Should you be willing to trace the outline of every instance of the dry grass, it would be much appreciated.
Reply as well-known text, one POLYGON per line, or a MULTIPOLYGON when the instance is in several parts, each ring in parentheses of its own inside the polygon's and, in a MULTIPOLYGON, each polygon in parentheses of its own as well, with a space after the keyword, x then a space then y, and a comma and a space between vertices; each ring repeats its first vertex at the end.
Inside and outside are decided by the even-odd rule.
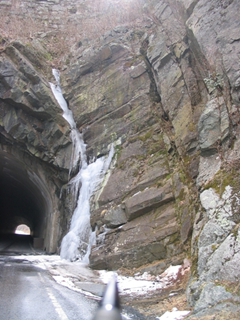
MULTIPOLYGON (((87 38, 88 40, 97 39, 118 26, 126 26, 130 28, 141 24, 141 21, 146 18, 143 14, 143 0, 132 0, 134 1, 125 0, 119 1, 115 0, 111 1, 101 0, 90 0, 87 2, 79 2, 73 5, 77 11, 73 14, 63 6, 58 12, 54 12, 50 4, 47 10, 49 11, 42 16, 34 12, 35 8, 31 9, 26 13, 26 6, 20 6, 16 2, 18 0, 12 2, 12 6, 4 8, 2 5, 0 12, 0 38, 6 39, 6 44, 16 39, 26 43, 35 38, 40 38, 45 44, 47 49, 53 57, 55 59, 62 57, 67 53, 74 44, 80 43, 87 38)), ((41 3, 39 3, 37 8, 41 7, 41 3)))

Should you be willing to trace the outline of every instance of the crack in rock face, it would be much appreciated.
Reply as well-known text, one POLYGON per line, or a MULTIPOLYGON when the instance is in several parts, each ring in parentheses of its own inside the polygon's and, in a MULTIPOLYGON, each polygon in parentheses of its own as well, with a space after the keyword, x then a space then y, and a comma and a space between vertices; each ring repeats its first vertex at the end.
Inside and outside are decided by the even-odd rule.
POLYGON ((0 210, 0 232, 11 232, 20 224, 28 225, 33 236, 43 240, 43 248, 52 253, 59 253, 62 240, 69 230, 82 184, 72 191, 69 183, 77 174, 81 164, 71 137, 72 127, 65 119, 48 83, 57 86, 52 74, 52 67, 61 70, 61 83, 64 99, 74 119, 76 131, 82 135, 86 151, 86 166, 90 165, 108 155, 110 144, 115 146, 113 160, 101 183, 90 198, 90 230, 96 235, 96 243, 91 247, 90 266, 94 269, 125 269, 129 273, 150 271, 154 275, 163 273, 170 265, 181 265, 191 252, 192 271, 187 290, 188 301, 194 309, 194 317, 221 316, 221 309, 231 313, 237 310, 236 285, 239 275, 239 214, 238 210, 239 194, 239 60, 239 5, 237 1, 223 1, 217 6, 213 0, 167 1, 104 1, 80 0, 73 3, 68 0, 41 1, 7 1, 0 4, 1 27, 0 48, 0 190, 3 206, 0 210), (49 14, 46 22, 44 12, 49 14))

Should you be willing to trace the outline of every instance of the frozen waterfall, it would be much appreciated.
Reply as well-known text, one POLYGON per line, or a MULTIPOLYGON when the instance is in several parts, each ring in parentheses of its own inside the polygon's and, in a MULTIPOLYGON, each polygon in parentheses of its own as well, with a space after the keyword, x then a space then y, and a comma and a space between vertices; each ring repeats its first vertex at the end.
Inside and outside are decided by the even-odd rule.
POLYGON ((79 164, 81 164, 77 175, 69 181, 70 191, 77 197, 76 201, 77 205, 74 211, 71 222, 70 229, 62 241, 60 254, 61 258, 73 261, 73 260, 80 259, 85 263, 89 263, 89 256, 91 248, 95 241, 95 232, 92 232, 90 221, 90 198, 103 179, 105 174, 109 167, 114 153, 114 148, 112 144, 108 157, 103 157, 96 159, 96 161, 88 165, 86 159, 86 146, 83 140, 83 136, 77 129, 72 112, 68 107, 61 90, 60 83, 60 75, 57 69, 53 69, 53 74, 56 79, 57 85, 50 83, 51 88, 55 97, 63 111, 63 117, 69 122, 71 129, 71 137, 73 144, 72 160, 71 161, 70 171, 79 164), (79 188, 80 190, 78 195, 79 188))
POLYGON ((53 69, 53 74, 56 80, 57 84, 55 85, 51 83, 50 84, 53 93, 55 97, 63 111, 63 116, 70 125, 71 129, 71 138, 73 145, 72 153, 72 157, 70 167, 70 172, 77 166, 80 160, 81 160, 81 167, 85 167, 87 166, 86 155, 86 147, 84 143, 82 134, 77 130, 75 122, 73 116, 72 111, 69 109, 67 104, 62 94, 62 91, 60 85, 60 75, 58 71, 59 70, 53 69))

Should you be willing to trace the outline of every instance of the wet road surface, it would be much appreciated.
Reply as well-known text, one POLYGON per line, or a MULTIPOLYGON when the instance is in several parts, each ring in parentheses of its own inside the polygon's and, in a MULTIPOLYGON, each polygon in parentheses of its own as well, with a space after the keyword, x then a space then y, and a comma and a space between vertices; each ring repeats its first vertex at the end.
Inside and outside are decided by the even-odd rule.
POLYGON ((36 254, 32 248, 29 239, 25 237, 22 242, 12 240, 0 240, 0 320, 64 320, 68 319, 75 320, 91 320, 98 305, 97 302, 84 296, 83 294, 70 290, 56 283, 52 278, 48 271, 40 268, 28 261, 23 259, 14 257, 14 255, 27 254, 36 254))
POLYGON ((0 255, 6 255, 13 256, 11 255, 31 254, 35 254, 39 251, 33 249, 32 242, 33 244, 33 240, 32 236, 28 235, 14 234, 0 234, 0 255))

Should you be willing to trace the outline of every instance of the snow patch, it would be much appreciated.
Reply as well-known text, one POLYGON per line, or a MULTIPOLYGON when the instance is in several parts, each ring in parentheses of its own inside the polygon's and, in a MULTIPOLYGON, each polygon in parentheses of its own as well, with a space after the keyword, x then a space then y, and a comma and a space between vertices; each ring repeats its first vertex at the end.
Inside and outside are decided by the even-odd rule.
POLYGON ((164 321, 169 320, 181 320, 191 312, 189 311, 180 311, 176 308, 174 307, 171 312, 167 311, 160 317, 157 319, 160 320, 164 321))
MULTIPOLYGON (((49 271, 53 278, 57 283, 70 289, 81 293, 96 300, 100 300, 100 297, 88 292, 82 290, 78 286, 78 282, 75 283, 76 280, 81 280, 88 283, 91 282, 95 284, 107 284, 114 274, 116 276, 118 284, 118 288, 120 296, 125 296, 136 297, 145 295, 150 297, 158 290, 164 289, 174 284, 178 280, 179 276, 185 274, 190 268, 190 266, 181 265, 171 266, 164 271, 161 275, 157 276, 150 275, 148 272, 138 273, 133 277, 129 277, 118 274, 114 272, 104 270, 98 271, 92 270, 85 264, 79 261, 71 262, 61 258, 59 255, 21 255, 14 258, 29 261, 38 267, 49 271)), ((171 312, 167 311, 162 316, 157 319, 161 320, 181 320, 191 311, 179 311, 174 307, 171 312)), ((127 315, 124 318, 129 319, 127 315)))

